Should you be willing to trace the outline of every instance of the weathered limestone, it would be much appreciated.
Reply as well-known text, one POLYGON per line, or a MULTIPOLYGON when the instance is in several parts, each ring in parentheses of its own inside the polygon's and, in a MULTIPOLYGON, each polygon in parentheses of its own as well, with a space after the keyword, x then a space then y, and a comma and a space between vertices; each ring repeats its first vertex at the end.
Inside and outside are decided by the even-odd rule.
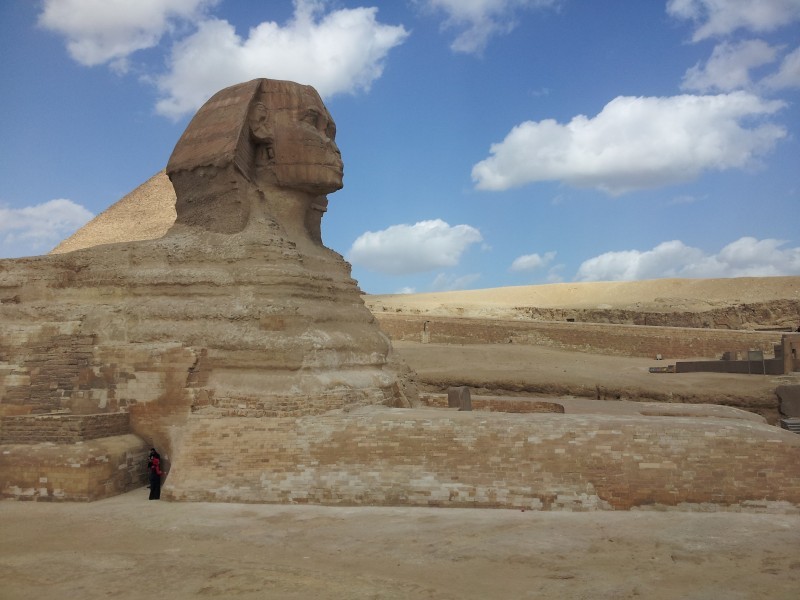
POLYGON ((462 507, 496 507, 544 510, 617 510, 640 508, 797 512, 800 499, 800 436, 774 427, 745 419, 489 413, 430 409, 399 410, 382 407, 366 407, 345 415, 325 415, 315 417, 235 420, 229 417, 196 421, 186 435, 194 438, 195 459, 170 477, 170 496, 180 500, 462 507))

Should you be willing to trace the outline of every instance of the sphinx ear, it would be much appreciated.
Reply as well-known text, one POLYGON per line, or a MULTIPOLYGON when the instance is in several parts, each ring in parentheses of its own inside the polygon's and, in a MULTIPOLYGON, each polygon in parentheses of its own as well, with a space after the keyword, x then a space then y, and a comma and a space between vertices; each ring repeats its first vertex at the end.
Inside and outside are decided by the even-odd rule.
POLYGON ((274 164, 275 154, 274 146, 272 138, 267 139, 262 141, 260 140, 256 142, 254 149, 255 163, 259 166, 274 164))

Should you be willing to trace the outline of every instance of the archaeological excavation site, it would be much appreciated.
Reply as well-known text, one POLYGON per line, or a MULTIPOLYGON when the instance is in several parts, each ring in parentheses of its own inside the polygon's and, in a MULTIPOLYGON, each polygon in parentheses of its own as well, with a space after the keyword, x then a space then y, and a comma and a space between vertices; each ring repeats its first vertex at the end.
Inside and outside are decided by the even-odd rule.
POLYGON ((0 494, 7 500, 91 502, 145 487, 148 450, 159 449, 164 472, 162 501, 585 510, 673 509, 799 513, 800 505, 800 277, 567 284, 434 294, 364 296, 343 257, 322 244, 329 195, 343 187, 343 166, 332 118, 313 87, 261 78, 221 90, 200 108, 175 146, 166 168, 77 232, 48 255, 0 261, 0 494))

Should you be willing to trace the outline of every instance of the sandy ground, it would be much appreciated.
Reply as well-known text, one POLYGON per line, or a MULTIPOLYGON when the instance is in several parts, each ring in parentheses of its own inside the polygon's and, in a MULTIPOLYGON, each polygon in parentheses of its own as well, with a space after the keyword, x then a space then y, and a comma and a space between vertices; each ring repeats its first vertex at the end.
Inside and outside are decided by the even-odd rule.
POLYGON ((0 597, 6 600, 38 598, 175 598, 397 599, 404 598, 453 599, 521 598, 596 599, 796 599, 800 588, 800 516, 729 513, 617 512, 570 513, 464 509, 368 508, 148 502, 145 488, 91 504, 0 502, 0 597))

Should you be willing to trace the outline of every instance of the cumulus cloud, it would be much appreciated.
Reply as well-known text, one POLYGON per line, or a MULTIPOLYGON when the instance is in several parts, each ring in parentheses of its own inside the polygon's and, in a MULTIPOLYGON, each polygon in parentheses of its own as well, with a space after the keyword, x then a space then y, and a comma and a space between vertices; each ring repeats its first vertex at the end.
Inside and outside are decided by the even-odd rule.
POLYGON ((677 240, 665 242, 648 251, 629 250, 614 252, 608 252, 583 262, 579 268, 575 279, 581 281, 641 280, 671 277, 694 278, 754 277, 767 276, 800 275, 800 247, 784 248, 787 242, 774 239, 758 240, 752 237, 743 237, 723 247, 717 254, 707 254, 700 249, 688 246, 677 240))
POLYGON ((0 254, 5 257, 16 257, 42 254, 47 252, 95 216, 82 206, 67 199, 55 199, 41 204, 20 208, 8 208, 0 205, 0 254))
POLYGON ((469 246, 482 241, 482 236, 476 228, 466 225, 451 226, 443 220, 438 219, 419 222, 413 225, 404 224, 391 226, 384 230, 375 232, 369 231, 360 236, 355 240, 348 253, 348 260, 354 264, 374 271, 395 275, 429 271, 434 269, 456 266, 469 246))
POLYGON ((800 47, 799 47, 784 57, 780 66, 777 72, 765 78, 761 83, 767 87, 773 89, 800 88, 800 47))
POLYGON ((762 40, 747 40, 737 43, 722 42, 714 48, 711 58, 703 65, 696 65, 688 70, 685 75, 681 87, 682 89, 702 92, 717 91, 729 91, 737 89, 746 89, 752 86, 750 71, 755 68, 774 62, 777 58, 778 48, 771 46, 762 40))
POLYGON ((443 12, 446 16, 444 27, 462 30, 450 46, 453 51, 465 53, 480 53, 492 37, 510 32, 516 26, 516 15, 521 11, 527 9, 555 7, 560 4, 562 0, 419 0, 432 12, 443 12))
POLYGON ((535 253, 518 257, 512 262, 510 269, 512 271, 531 271, 543 268, 550 264, 556 255, 555 251, 545 252, 543 255, 535 253))
POLYGON ((86 66, 93 66, 112 61, 124 61, 132 52, 156 46, 164 34, 181 21, 192 21, 201 18, 207 8, 217 4, 219 0, 138 0, 133 2, 125 0, 45 0, 38 21, 41 26, 66 37, 68 52, 73 59, 86 66))
POLYGON ((167 64, 167 71, 159 76, 147 75, 142 79, 156 83, 161 97, 155 106, 158 113, 175 119, 195 110, 217 90, 239 82, 259 77, 294 80, 313 85, 323 97, 368 90, 373 82, 381 76, 388 51, 405 41, 409 34, 403 26, 384 25, 377 20, 377 8, 327 10, 327 0, 294 0, 294 16, 284 26, 274 22, 263 22, 241 37, 229 22, 211 17, 210 11, 220 0, 45 0, 39 19, 39 25, 66 37, 69 54, 79 63, 88 66, 110 63, 112 70, 126 71, 130 54, 140 50, 157 46, 168 32, 182 34, 171 49, 167 64))
POLYGON ((693 35, 693 40, 698 41, 716 36, 726 36, 740 29, 761 33, 769 32, 800 19, 800 1, 792 0, 667 0, 667 13, 672 17, 693 21, 697 27, 693 35))
POLYGON ((787 133, 783 127, 767 121, 767 117, 783 108, 786 104, 776 100, 768 101, 750 93, 740 91, 727 94, 702 96, 688 95, 669 97, 616 97, 593 119, 580 114, 564 125, 550 119, 536 122, 528 121, 515 126, 502 142, 491 145, 490 156, 472 167, 472 178, 479 190, 504 190, 538 181, 559 180, 580 188, 596 188, 615 195, 631 191, 690 181, 706 171, 751 167, 787 133))
POLYGON ((369 89, 372 83, 381 76, 388 52, 407 38, 408 34, 404 27, 385 25, 378 22, 376 8, 342 9, 323 14, 324 2, 309 0, 295 0, 295 14, 284 27, 274 22, 264 22, 250 30, 246 38, 240 37, 231 24, 224 20, 210 19, 199 23, 197 32, 173 46, 169 63, 169 72, 158 79, 158 86, 163 96, 155 108, 160 114, 176 118, 195 110, 214 92, 237 82, 265 76, 276 79, 289 79, 313 85, 323 97, 369 89))

